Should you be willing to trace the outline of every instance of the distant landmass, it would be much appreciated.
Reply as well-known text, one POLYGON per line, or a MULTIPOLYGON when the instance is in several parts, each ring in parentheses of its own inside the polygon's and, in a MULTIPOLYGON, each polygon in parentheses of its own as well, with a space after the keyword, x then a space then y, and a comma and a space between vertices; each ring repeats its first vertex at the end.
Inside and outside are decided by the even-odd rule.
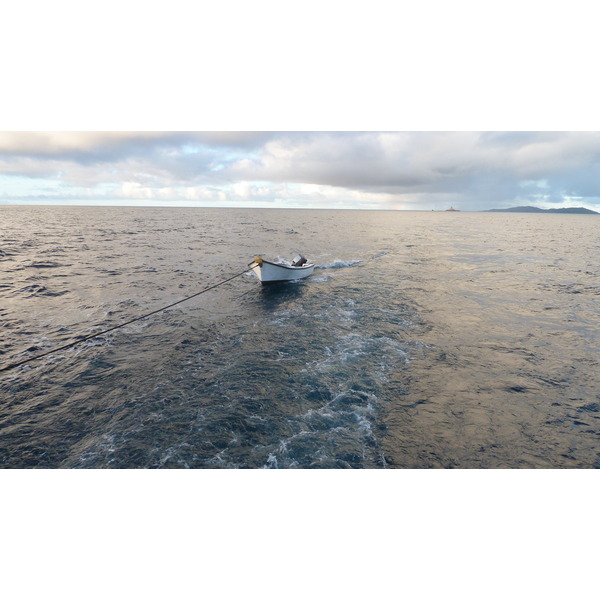
POLYGON ((515 207, 503 209, 491 209, 485 212, 505 212, 528 213, 550 213, 573 214, 600 214, 595 211, 581 207, 562 208, 554 209, 543 209, 531 206, 522 206, 518 207, 515 207))

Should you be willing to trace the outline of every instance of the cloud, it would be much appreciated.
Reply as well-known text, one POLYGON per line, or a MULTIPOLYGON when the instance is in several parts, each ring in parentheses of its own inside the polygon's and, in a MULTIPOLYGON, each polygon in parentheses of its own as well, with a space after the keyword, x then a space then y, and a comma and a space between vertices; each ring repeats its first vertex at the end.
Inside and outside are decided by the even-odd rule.
POLYGON ((159 187, 177 182, 197 182, 210 175, 212 180, 218 180, 218 171, 230 161, 260 145, 271 134, 260 132, 81 132, 0 132, 0 173, 33 177, 57 178, 65 182, 77 185, 92 185, 104 182, 130 180, 159 187))
MULTIPOLYGON (((444 201, 452 195, 470 208, 482 207, 491 202, 506 204, 522 198, 523 190, 520 181, 544 179, 559 197, 569 187, 571 194, 584 196, 595 202, 600 195, 600 187, 593 178, 600 162, 600 136, 596 133, 539 133, 417 132, 401 133, 313 134, 298 138, 282 136, 267 143, 261 156, 254 160, 245 159, 231 166, 231 175, 241 178, 255 177, 272 181, 292 181, 325 185, 410 198, 412 203, 421 202, 425 208, 444 201)), ((557 198, 547 194, 549 200, 557 198)))
POLYGON ((29 156, 52 156, 66 158, 88 160, 84 157, 105 157, 109 159, 132 154, 146 154, 155 152, 157 148, 177 148, 187 144, 214 147, 250 148, 260 144, 272 135, 267 132, 0 132, 0 155, 29 156))
POLYGON ((525 203, 544 204, 580 202, 592 209, 600 204, 600 185, 596 176, 600 162, 600 134, 591 132, 172 132, 0 132, 0 174, 18 179, 5 201, 36 197, 26 180, 46 180, 57 199, 83 196, 101 201, 194 202, 213 205, 354 207, 369 208, 444 208, 450 204, 473 210, 525 203))

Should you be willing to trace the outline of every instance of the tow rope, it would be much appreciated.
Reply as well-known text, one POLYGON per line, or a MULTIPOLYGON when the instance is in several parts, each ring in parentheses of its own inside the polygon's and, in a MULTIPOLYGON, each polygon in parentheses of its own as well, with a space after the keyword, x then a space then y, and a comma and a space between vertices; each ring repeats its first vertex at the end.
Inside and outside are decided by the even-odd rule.
POLYGON ((253 265, 243 271, 224 280, 218 283, 208 287, 192 295, 150 312, 113 326, 98 332, 84 336, 72 342, 50 350, 38 355, 1 367, 0 372, 8 371, 30 362, 71 347, 123 327, 143 319, 187 301, 218 287, 254 269, 259 264, 251 263, 253 265))

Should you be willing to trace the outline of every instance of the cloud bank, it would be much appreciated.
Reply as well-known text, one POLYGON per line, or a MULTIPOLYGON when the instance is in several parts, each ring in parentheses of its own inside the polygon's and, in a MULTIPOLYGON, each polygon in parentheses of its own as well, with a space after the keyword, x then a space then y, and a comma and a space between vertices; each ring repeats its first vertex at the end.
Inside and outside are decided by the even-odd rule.
POLYGON ((0 132, 0 203, 125 204, 189 206, 256 206, 326 208, 416 209, 444 209, 451 205, 464 210, 480 210, 526 204, 544 207, 582 206, 600 211, 600 184, 597 175, 600 164, 600 133, 593 132, 77 132, 0 132))

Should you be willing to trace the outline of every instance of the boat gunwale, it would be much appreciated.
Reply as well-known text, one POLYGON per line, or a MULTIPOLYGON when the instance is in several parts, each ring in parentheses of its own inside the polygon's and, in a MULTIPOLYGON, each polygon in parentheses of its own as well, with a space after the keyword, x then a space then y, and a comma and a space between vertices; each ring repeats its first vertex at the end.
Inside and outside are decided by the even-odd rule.
POLYGON ((294 270, 304 270, 315 267, 315 264, 310 264, 299 266, 294 266, 277 263, 272 262, 264 259, 262 259, 262 262, 267 264, 285 269, 294 270))

